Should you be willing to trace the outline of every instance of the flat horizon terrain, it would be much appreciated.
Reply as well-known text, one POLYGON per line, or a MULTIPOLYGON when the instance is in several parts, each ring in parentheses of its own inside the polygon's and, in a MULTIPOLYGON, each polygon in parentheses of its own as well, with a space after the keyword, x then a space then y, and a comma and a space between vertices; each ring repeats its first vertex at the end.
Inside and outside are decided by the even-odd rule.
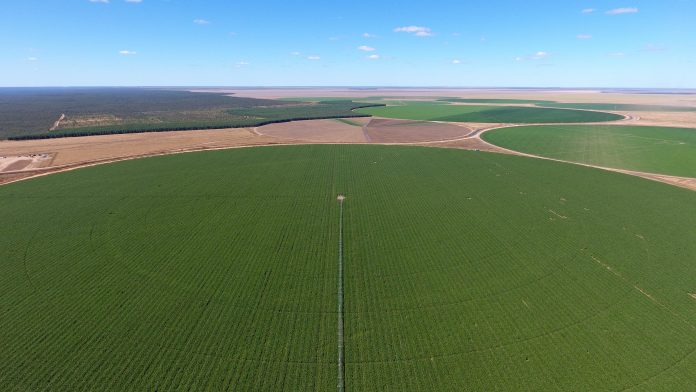
POLYGON ((327 390, 336 388, 337 343, 336 324, 339 194, 344 196, 345 368, 346 390, 622 390, 671 391, 695 388, 696 310, 694 275, 696 193, 637 178, 568 164, 505 155, 419 147, 345 146, 279 146, 185 154, 143 159, 77 170, 0 187, 0 293, 5 305, 0 308, 0 384, 15 390, 140 390, 144 389, 327 390))

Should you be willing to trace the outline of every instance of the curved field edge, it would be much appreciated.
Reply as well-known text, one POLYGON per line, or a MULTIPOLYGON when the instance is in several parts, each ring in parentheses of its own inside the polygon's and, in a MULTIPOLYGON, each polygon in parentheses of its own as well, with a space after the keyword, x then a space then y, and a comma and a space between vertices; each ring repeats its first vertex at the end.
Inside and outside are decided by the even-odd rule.
POLYGON ((641 387, 647 390, 693 389, 696 307, 692 297, 696 230, 689 219, 696 213, 696 194, 619 174, 552 162, 494 154, 413 147, 359 146, 278 146, 147 158, 54 175, 0 188, 0 235, 0 290, 3 300, 0 334, 5 347, 0 353, 0 382, 13 389, 160 389, 325 390, 335 387, 335 320, 338 193, 345 194, 346 387, 352 390, 514 389, 555 390, 641 387))
POLYGON ((512 106, 502 106, 451 105, 443 104, 439 105, 407 104, 406 105, 390 106, 358 109, 357 112, 379 117, 433 121, 492 123, 518 123, 522 124, 545 123, 560 123, 605 122, 623 120, 625 116, 604 112, 581 110, 530 107, 512 106))
POLYGON ((555 159, 614 168, 692 178, 696 177, 696 133, 694 129, 640 126, 572 125, 549 125, 547 126, 529 126, 498 128, 482 133, 481 138, 489 143, 512 150, 555 159))

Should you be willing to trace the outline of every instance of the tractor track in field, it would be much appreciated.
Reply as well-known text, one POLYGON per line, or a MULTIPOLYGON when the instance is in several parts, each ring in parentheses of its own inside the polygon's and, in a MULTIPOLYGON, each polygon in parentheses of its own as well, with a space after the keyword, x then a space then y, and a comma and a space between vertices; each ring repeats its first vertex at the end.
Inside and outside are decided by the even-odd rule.
POLYGON ((339 236, 338 240, 337 287, 337 346, 338 353, 337 364, 337 388, 338 392, 343 392, 345 389, 345 378, 344 339, 344 309, 343 305, 344 297, 343 270, 343 209, 345 196, 339 194, 337 198, 340 210, 339 215, 339 236))

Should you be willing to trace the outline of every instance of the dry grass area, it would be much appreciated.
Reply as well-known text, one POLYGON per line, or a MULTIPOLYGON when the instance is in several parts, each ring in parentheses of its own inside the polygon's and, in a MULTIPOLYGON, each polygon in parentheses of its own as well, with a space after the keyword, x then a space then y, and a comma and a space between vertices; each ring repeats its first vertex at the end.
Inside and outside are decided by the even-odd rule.
MULTIPOLYGON (((324 143, 365 143, 366 139, 364 135, 362 127, 332 119, 330 120, 314 120, 272 124, 256 128, 257 133, 263 135, 285 140, 296 142, 302 141, 324 143)), ((345 120, 360 125, 367 123, 364 118, 345 120)))

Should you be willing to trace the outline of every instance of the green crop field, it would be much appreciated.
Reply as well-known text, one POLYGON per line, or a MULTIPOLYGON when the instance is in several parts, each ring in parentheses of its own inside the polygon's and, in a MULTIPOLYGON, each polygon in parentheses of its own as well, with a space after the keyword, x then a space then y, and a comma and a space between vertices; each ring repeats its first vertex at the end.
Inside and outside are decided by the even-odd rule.
POLYGON ((542 156, 570 161, 624 169, 690 177, 696 177, 696 129, 658 127, 634 126, 576 126, 572 125, 562 126, 552 126, 533 126, 496 129, 483 134, 482 138, 491 143, 510 149, 542 156))
POLYGON ((173 155, 87 168, 0 187, 0 384, 5 391, 146 390, 331 391, 337 386, 337 278, 339 227, 343 227, 345 380, 346 391, 636 390, 655 391, 695 390, 696 362, 696 264, 695 193, 638 178, 566 164, 498 154, 418 147, 340 146, 279 146, 173 155), (342 226, 337 194, 346 194, 342 226))
POLYGON ((446 102, 459 103, 470 103, 493 104, 539 104, 545 106, 545 104, 551 104, 556 103, 555 101, 537 100, 510 99, 485 99, 463 98, 450 98, 448 99, 441 99, 440 101, 446 102))
POLYGON ((553 108, 568 109, 594 110, 601 111, 605 110, 612 111, 654 111, 677 112, 692 112, 696 111, 696 107, 660 105, 624 104, 606 103, 566 103, 554 101, 542 100, 506 99, 479 99, 457 98, 439 99, 439 101, 455 103, 486 104, 533 104, 537 106, 553 108))
POLYGON ((595 122, 619 120, 624 117, 615 114, 572 110, 506 106, 504 107, 490 106, 433 104, 432 102, 426 104, 420 103, 406 103, 401 105, 360 109, 356 112, 381 117, 432 121, 502 123, 545 123, 568 122, 595 122))

